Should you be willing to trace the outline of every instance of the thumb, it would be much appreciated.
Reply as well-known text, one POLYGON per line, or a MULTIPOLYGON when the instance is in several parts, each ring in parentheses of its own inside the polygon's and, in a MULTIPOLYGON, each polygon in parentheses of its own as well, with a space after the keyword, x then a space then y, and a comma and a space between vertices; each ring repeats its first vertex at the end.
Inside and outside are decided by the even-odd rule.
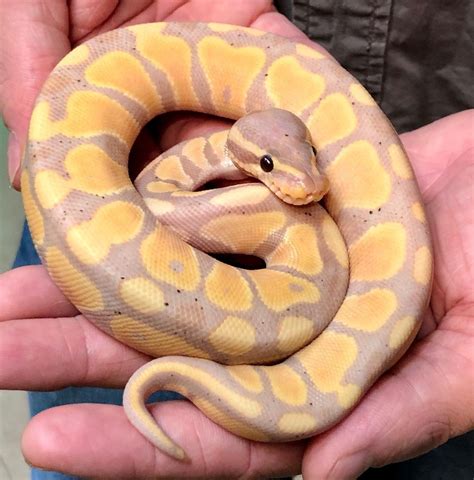
POLYGON ((439 329, 413 347, 407 357, 380 380, 372 389, 356 409, 342 422, 324 434, 313 439, 306 450, 303 462, 303 473, 306 478, 350 479, 356 478, 369 467, 377 467, 415 457, 436 447, 453 437, 472 429, 473 425, 472 413, 474 405, 471 387, 473 378, 472 340, 466 335, 455 332, 443 331, 439 329))
POLYGON ((9 131, 8 150, 8 169, 13 186, 19 189, 19 176, 20 158, 26 142, 29 119, 35 99, 45 79, 56 64, 70 49, 68 34, 69 17, 67 3, 60 0, 50 0, 39 2, 20 0, 5 0, 0 2, 0 113, 9 131))

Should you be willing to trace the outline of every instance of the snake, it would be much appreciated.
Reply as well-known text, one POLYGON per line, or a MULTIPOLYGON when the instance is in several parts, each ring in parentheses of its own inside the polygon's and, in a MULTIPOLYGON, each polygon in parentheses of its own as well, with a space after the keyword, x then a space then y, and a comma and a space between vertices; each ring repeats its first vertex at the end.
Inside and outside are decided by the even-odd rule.
POLYGON ((311 437, 332 427, 348 415, 378 378, 402 357, 418 333, 430 296, 433 268, 433 256, 428 222, 414 172, 395 129, 366 89, 330 56, 298 42, 255 29, 219 23, 163 22, 130 26, 104 33, 76 47, 58 63, 44 84, 34 106, 23 160, 22 193, 27 219, 37 251, 54 282, 82 314, 106 334, 153 358, 130 377, 124 392, 124 409, 131 423, 159 450, 181 461, 187 454, 156 422, 146 406, 147 397, 156 390, 172 390, 185 396, 214 422, 240 437, 260 442, 286 442, 311 437), (155 159, 132 182, 128 168, 130 151, 140 131, 157 115, 182 110, 214 115, 234 121, 231 127, 179 143, 155 159), (259 263, 245 266, 247 256, 259 263))

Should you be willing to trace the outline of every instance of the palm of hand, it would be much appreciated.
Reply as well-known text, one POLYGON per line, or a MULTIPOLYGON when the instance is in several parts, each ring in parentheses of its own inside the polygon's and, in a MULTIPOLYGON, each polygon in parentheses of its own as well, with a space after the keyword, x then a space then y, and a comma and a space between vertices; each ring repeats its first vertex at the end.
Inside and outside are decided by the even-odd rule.
POLYGON ((370 465, 377 466, 412 457, 434 448, 447 440, 472 428, 474 424, 473 412, 472 380, 474 369, 473 341, 474 293, 472 286, 474 282, 473 178, 474 173, 472 128, 474 124, 474 110, 451 116, 401 137, 411 160, 423 195, 433 240, 435 265, 432 297, 418 339, 401 362, 380 379, 354 412, 339 426, 314 440, 306 453, 306 467, 310 472, 323 464, 335 479, 342 473, 356 476, 370 465), (346 450, 341 461, 330 455, 336 448, 346 450))
MULTIPOLYGON (((399 365, 379 381, 349 417, 330 431, 310 441, 284 445, 255 444, 235 437, 212 424, 191 406, 185 403, 161 405, 154 409, 163 425, 194 459, 191 465, 177 464, 155 450, 129 425, 120 408, 95 405, 74 405, 46 411, 31 421, 23 440, 24 453, 31 462, 44 468, 62 470, 81 475, 142 477, 158 474, 175 476, 249 476, 286 474, 303 470, 310 479, 317 471, 320 478, 356 475, 370 465, 384 464, 422 452, 473 426, 473 420, 464 413, 473 411, 472 396, 469 391, 473 369, 472 341, 473 293, 474 247, 472 225, 472 154, 473 142, 469 135, 474 116, 466 112, 404 136, 404 141, 414 165, 424 196, 434 241, 435 273, 432 301, 418 341, 399 365), (455 394, 458 404, 451 403, 455 394)), ((5 388, 34 389, 60 388, 70 384, 122 386, 137 367, 147 361, 146 357, 131 350, 99 331, 77 313, 52 283, 42 267, 29 267, 0 276, 0 358, 5 366, 0 373, 0 385, 5 388)), ((75 4, 71 12, 72 27, 68 33, 68 11, 54 18, 64 40, 74 44, 100 32, 124 25, 158 20, 193 19, 213 20, 250 25, 266 28, 272 15, 271 28, 282 34, 301 38, 301 34, 270 10, 270 1, 252 2, 242 11, 216 6, 218 2, 166 2, 165 7, 159 2, 89 2, 84 0, 75 4)), ((173 142, 196 133, 196 124, 188 118, 173 124, 167 131, 173 142)), ((44 65, 46 74, 52 65, 44 65)))

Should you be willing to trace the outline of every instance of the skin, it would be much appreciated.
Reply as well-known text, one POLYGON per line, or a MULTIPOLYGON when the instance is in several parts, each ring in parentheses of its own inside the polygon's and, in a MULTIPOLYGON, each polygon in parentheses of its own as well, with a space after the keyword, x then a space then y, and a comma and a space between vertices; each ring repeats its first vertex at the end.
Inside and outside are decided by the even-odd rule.
MULTIPOLYGON (((108 478, 257 478, 302 472, 307 479, 354 478, 370 466, 378 466, 416 456, 474 427, 474 352, 473 346, 474 328, 474 245, 472 176, 474 172, 474 110, 454 115, 402 136, 423 194, 435 247, 435 274, 433 295, 419 337, 404 359, 379 380, 351 415, 327 433, 305 442, 289 444, 259 444, 240 439, 216 426, 188 402, 173 402, 155 406, 152 412, 188 453, 192 463, 180 464, 153 448, 128 422, 121 407, 102 405, 71 405, 47 410, 31 420, 24 434, 22 448, 27 461, 36 466, 82 476, 108 478)), ((10 172, 15 173, 34 97, 51 68, 74 44, 99 32, 127 24, 156 20, 196 20, 229 22, 268 30, 300 40, 303 34, 272 10, 269 1, 235 2, 192 1, 146 2, 119 1, 72 1, 70 31, 66 1, 0 1, 0 18, 9 20, 0 30, 0 110, 13 135, 9 150, 10 172)), ((28 390, 61 388, 70 385, 88 385, 122 387, 133 372, 149 359, 100 332, 73 308, 52 283, 42 266, 22 268, 0 275, 0 388, 28 390)), ((173 143, 219 126, 215 120, 203 124, 201 116, 170 115, 147 132, 158 129, 163 135, 158 145, 145 133, 143 149, 134 151, 136 167, 173 143)), ((18 174, 13 183, 18 186, 18 174)))

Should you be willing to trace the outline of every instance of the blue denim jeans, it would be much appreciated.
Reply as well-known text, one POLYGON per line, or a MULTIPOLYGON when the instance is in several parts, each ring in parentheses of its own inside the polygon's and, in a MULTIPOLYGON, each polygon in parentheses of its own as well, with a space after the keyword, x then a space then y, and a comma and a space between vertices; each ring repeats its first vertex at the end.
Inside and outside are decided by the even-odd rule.
MULTIPOLYGON (((42 411, 52 407, 68 404, 83 403, 96 403, 121 405, 123 390, 117 389, 74 387, 69 387, 58 391, 46 392, 29 392, 28 396, 31 415, 33 416, 42 411)), ((20 244, 14 264, 14 267, 18 267, 28 265, 40 264, 41 262, 34 248, 28 228, 25 224, 20 244)), ((70 476, 55 472, 48 472, 39 470, 32 468, 32 480, 72 480, 76 479, 80 480, 79 477, 70 476)), ((183 398, 174 392, 158 392, 150 398, 150 402, 162 401, 183 398)))

